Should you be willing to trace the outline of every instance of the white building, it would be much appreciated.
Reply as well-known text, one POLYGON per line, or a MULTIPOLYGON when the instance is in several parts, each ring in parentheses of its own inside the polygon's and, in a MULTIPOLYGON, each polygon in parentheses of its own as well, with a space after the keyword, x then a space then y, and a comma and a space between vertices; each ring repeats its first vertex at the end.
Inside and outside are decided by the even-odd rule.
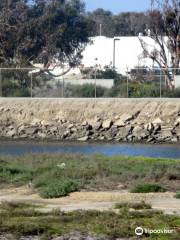
MULTIPOLYGON (((148 58, 144 58, 143 54, 143 50, 140 41, 138 37, 115 37, 120 40, 115 42, 115 68, 121 73, 125 73, 129 69, 137 67, 146 67, 144 66, 150 67, 157 66, 152 60, 148 58)), ((87 45, 83 53, 82 63, 85 67, 89 67, 99 65, 103 68, 105 66, 112 66, 113 62, 114 42, 114 38, 110 38, 99 36, 100 37, 95 37, 91 39, 92 43, 87 45)), ((157 44, 149 37, 141 37, 143 41, 147 44, 148 50, 158 49, 157 44)), ((166 49, 168 56, 168 50, 166 49)))

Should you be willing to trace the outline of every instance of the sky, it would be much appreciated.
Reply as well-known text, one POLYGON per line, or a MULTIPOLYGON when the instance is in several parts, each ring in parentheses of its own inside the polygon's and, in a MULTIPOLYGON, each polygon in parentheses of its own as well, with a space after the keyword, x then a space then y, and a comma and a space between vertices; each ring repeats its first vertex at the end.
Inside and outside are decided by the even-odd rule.
POLYGON ((100 8, 104 8, 105 10, 109 10, 113 12, 114 13, 124 12, 131 11, 138 11, 136 12, 144 11, 150 8, 150 0, 84 0, 84 1, 86 4, 86 10, 89 11, 96 10, 94 9, 100 8))

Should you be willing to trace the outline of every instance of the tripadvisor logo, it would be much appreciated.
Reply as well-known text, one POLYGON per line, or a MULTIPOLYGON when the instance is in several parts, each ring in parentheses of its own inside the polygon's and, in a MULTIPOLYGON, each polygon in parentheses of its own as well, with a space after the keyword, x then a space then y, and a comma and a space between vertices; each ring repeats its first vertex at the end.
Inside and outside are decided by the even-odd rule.
POLYGON ((135 229, 135 233, 137 236, 141 236, 145 233, 146 234, 171 234, 175 231, 171 229, 172 230, 168 229, 153 229, 155 230, 151 229, 147 229, 145 228, 143 229, 142 227, 138 227, 135 229))
POLYGON ((143 231, 144 232, 142 227, 138 227, 135 229, 135 233, 138 237, 139 236, 143 235, 143 231))

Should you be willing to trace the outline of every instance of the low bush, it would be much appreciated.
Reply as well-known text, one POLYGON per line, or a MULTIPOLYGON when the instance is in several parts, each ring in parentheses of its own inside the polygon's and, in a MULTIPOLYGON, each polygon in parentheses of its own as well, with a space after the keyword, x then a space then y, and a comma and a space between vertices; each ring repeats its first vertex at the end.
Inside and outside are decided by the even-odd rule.
POLYGON ((175 198, 180 199, 180 191, 179 191, 175 194, 175 198))
POLYGON ((61 179, 56 181, 48 183, 46 183, 48 184, 43 186, 39 189, 40 195, 41 197, 46 198, 56 198, 64 196, 67 196, 69 193, 80 190, 79 189, 79 183, 77 181, 69 179, 61 179))
POLYGON ((154 184, 140 184, 136 186, 130 191, 133 193, 142 193, 157 192, 165 192, 166 190, 166 189, 158 185, 154 184))
POLYGON ((115 204, 115 209, 119 209, 127 207, 125 208, 131 208, 137 210, 147 209, 151 209, 151 205, 150 204, 146 204, 143 200, 142 202, 136 203, 119 203, 115 204))

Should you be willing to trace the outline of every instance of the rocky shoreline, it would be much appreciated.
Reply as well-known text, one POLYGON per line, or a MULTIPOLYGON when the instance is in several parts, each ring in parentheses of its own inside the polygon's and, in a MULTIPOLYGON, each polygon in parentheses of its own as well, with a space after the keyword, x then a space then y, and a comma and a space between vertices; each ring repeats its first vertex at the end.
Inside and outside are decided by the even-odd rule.
POLYGON ((160 100, 154 99, 99 99, 96 100, 90 99, 5 99, 0 99, 0 139, 13 140, 23 140, 69 141, 117 142, 167 143, 176 143, 180 142, 180 101, 175 99, 164 99, 160 100))
POLYGON ((51 120, 42 120, 34 118, 31 122, 27 123, 22 123, 18 124, 14 121, 10 119, 0 120, 0 139, 7 139, 11 140, 15 139, 40 140, 47 140, 70 141, 93 141, 124 142, 135 142, 158 143, 175 143, 180 142, 180 117, 178 113, 173 123, 169 125, 165 124, 161 118, 156 118, 152 121, 147 121, 139 124, 136 120, 140 113, 139 111, 134 114, 126 114, 118 115, 113 118, 104 119, 97 116, 94 119, 82 121, 69 121, 65 119, 56 118, 51 120))

